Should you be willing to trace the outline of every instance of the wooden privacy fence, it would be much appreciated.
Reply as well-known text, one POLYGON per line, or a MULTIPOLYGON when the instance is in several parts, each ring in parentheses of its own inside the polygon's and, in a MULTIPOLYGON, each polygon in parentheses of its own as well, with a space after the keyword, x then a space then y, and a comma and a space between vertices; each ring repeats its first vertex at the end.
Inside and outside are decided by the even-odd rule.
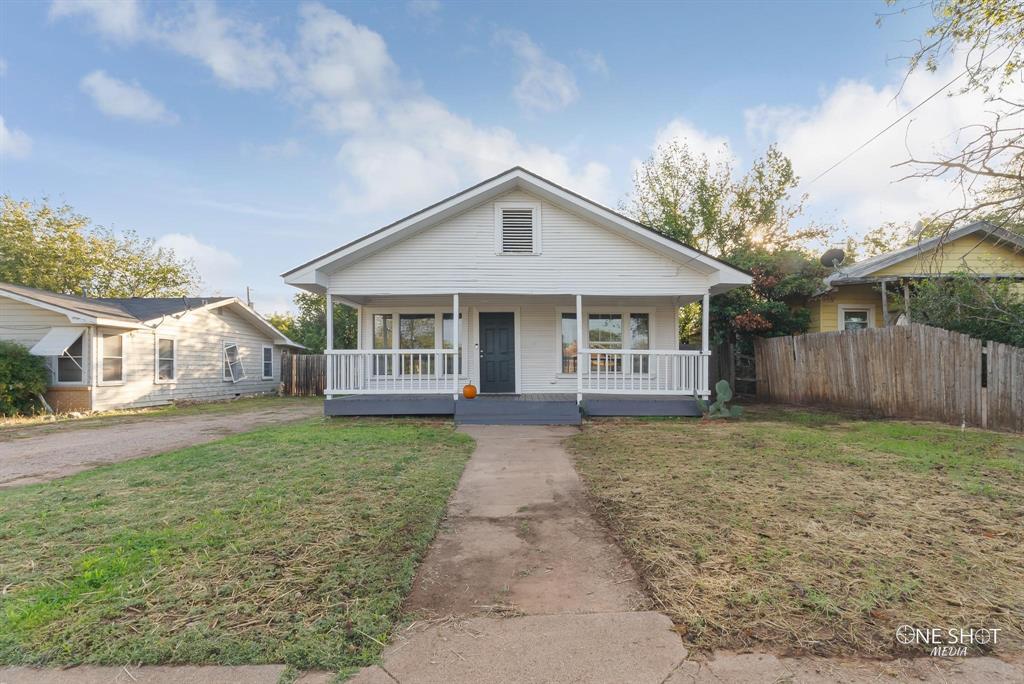
POLYGON ((281 359, 281 377, 283 385, 283 395, 288 396, 323 396, 325 387, 326 356, 322 354, 299 354, 283 353, 281 359))
POLYGON ((797 404, 841 407, 867 411, 880 416, 921 419, 1024 432, 1024 349, 996 343, 984 344, 966 335, 917 324, 901 326, 761 339, 754 341, 758 399, 797 404))

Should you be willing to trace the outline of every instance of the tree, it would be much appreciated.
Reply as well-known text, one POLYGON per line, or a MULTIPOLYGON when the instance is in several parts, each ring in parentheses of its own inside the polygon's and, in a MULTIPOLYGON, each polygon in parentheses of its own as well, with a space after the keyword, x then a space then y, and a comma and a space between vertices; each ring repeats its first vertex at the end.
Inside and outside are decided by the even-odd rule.
MULTIPOLYGON (((273 314, 267 320, 292 340, 305 346, 310 353, 323 353, 326 346, 326 299, 324 295, 309 293, 298 293, 293 300, 298 310, 298 316, 290 314, 273 314)), ((335 302, 333 322, 335 349, 356 349, 357 320, 355 309, 335 302)))
MULTIPOLYGON (((693 153, 686 145, 673 142, 658 149, 634 174, 634 193, 621 208, 640 222, 682 242, 715 255, 754 274, 754 285, 712 297, 710 316, 713 338, 719 341, 727 337, 749 339, 751 335, 772 336, 806 332, 810 315, 801 303, 821 288, 824 270, 805 246, 808 241, 827 238, 829 230, 815 226, 795 230, 791 223, 802 213, 803 197, 793 201, 789 195, 798 183, 790 161, 772 145, 763 157, 756 159, 747 173, 737 177, 733 161, 726 153, 713 163, 706 156, 693 153)), ((699 308, 690 305, 680 313, 680 338, 693 340, 700 332, 699 308)))
POLYGON ((963 333, 975 337, 1024 347, 1024 297, 1011 281, 984 281, 965 271, 954 274, 952 278, 928 280, 917 284, 913 296, 912 315, 914 321, 963 333))
POLYGON ((66 294, 100 297, 186 296, 198 290, 199 276, 191 260, 177 258, 173 250, 156 246, 152 239, 143 239, 131 230, 116 234, 102 227, 92 226, 89 219, 76 213, 68 206, 51 207, 45 201, 37 206, 27 201, 16 201, 5 195, 0 200, 0 281, 40 288, 66 294))
POLYGON ((914 4, 910 9, 926 6, 932 11, 933 22, 909 59, 907 76, 921 68, 935 72, 946 58, 960 59, 965 67, 947 86, 950 95, 981 94, 986 102, 986 119, 964 127, 957 137, 959 149, 951 154, 923 158, 911 155, 903 164, 912 170, 906 178, 951 177, 960 185, 962 198, 961 205, 941 213, 946 228, 984 218, 1006 227, 1024 224, 1024 132, 1021 121, 1024 116, 1024 99, 1018 86, 1024 66, 1024 4, 1009 0, 933 0, 929 3, 914 4))

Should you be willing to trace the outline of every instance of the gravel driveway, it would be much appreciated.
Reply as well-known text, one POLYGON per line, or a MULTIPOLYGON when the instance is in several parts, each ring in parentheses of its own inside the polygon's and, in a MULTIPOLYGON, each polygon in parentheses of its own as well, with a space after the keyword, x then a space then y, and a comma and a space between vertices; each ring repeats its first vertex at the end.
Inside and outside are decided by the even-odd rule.
POLYGON ((190 414, 185 416, 126 417, 122 420, 92 425, 88 421, 22 429, 16 438, 0 442, 0 488, 17 486, 53 480, 101 465, 149 456, 192 445, 213 441, 227 435, 250 430, 259 427, 322 415, 322 404, 297 400, 294 406, 283 403, 278 406, 235 411, 190 414))

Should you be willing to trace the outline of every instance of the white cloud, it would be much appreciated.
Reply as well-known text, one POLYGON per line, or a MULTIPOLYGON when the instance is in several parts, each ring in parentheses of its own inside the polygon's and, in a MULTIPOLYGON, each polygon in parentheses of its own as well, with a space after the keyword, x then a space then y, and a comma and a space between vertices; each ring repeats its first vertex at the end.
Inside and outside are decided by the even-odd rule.
POLYGON ((547 56, 539 46, 524 32, 504 30, 497 33, 494 39, 500 44, 510 47, 518 59, 522 69, 520 79, 513 92, 514 97, 522 109, 528 112, 540 111, 551 112, 565 108, 578 98, 579 92, 574 76, 567 66, 547 56))
POLYGON ((410 0, 406 3, 407 11, 414 16, 421 17, 433 17, 440 11, 441 7, 439 0, 410 0))
POLYGON ((578 61, 589 71, 600 76, 608 76, 610 70, 602 53, 594 51, 583 50, 579 50, 575 53, 578 61))
POLYGON ((178 122, 178 116, 166 109, 165 105, 136 83, 127 83, 111 76, 100 70, 96 70, 83 77, 80 82, 80 89, 91 97, 96 107, 102 112, 112 117, 129 119, 137 121, 172 124, 178 122))
POLYGON ((108 37, 128 41, 137 39, 141 28, 139 7, 136 0, 53 0, 48 14, 51 19, 86 16, 91 19, 96 30, 108 37))
POLYGON ((32 140, 27 134, 20 130, 16 129, 8 129, 5 122, 4 117, 0 114, 0 157, 6 157, 18 159, 22 159, 28 157, 31 151, 32 145, 32 140))
POLYGON ((673 142, 687 146, 692 153, 705 155, 712 161, 726 157, 730 154, 728 138, 706 133, 700 130, 692 123, 682 118, 677 118, 672 120, 657 132, 652 148, 654 152, 660 147, 667 145, 673 142))
POLYGON ((229 252, 202 242, 193 234, 172 233, 161 236, 156 242, 157 247, 172 249, 179 258, 192 259, 203 281, 202 295, 229 295, 238 293, 245 286, 242 282, 242 265, 238 258, 229 252))
POLYGON ((745 112, 749 139, 760 146, 777 140, 781 150, 792 159, 797 172, 805 182, 801 190, 810 193, 810 207, 818 211, 829 206, 858 233, 888 221, 915 221, 923 214, 950 208, 961 200, 957 187, 944 180, 900 180, 910 169, 892 167, 913 155, 924 158, 954 150, 961 127, 988 120, 995 105, 971 94, 948 97, 944 93, 923 105, 918 111, 812 184, 811 180, 942 87, 962 67, 955 60, 935 73, 920 71, 913 73, 900 91, 898 82, 878 87, 864 81, 843 81, 824 94, 818 105, 810 108, 759 106, 745 112))

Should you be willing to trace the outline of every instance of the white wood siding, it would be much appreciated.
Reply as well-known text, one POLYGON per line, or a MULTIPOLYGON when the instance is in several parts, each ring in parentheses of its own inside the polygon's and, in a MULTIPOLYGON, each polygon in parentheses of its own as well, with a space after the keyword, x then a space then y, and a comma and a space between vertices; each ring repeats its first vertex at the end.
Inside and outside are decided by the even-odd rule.
POLYGON ((701 295, 709 286, 708 277, 683 262, 669 258, 528 193, 516 190, 484 203, 344 268, 329 277, 329 291, 344 296, 451 293, 490 293, 628 295, 701 295), (542 206, 542 253, 538 255, 497 255, 495 247, 495 202, 536 202, 542 206))
MULTIPOLYGON (((466 339, 462 341, 468 364, 469 379, 479 386, 478 316, 480 311, 518 312, 519 352, 517 371, 520 382, 519 391, 524 393, 561 392, 576 393, 576 375, 561 375, 559 318, 562 309, 575 310, 575 298, 568 296, 502 296, 460 295, 460 307, 467 316, 466 339)), ((622 297, 585 296, 583 300, 584 317, 590 312, 617 309, 652 312, 651 331, 651 345, 653 349, 678 350, 678 333, 677 312, 673 299, 668 297, 622 297)), ((452 309, 452 298, 443 296, 375 297, 361 308, 360 332, 360 349, 372 349, 372 312, 382 310, 412 313, 428 308, 438 312, 449 313, 452 309)))
POLYGON ((177 400, 207 400, 231 398, 237 395, 273 392, 277 390, 280 375, 279 358, 281 346, 274 346, 274 374, 271 380, 262 380, 262 346, 273 344, 273 340, 225 306, 219 309, 192 312, 179 319, 167 318, 155 331, 137 330, 125 334, 124 355, 125 382, 118 385, 99 385, 94 390, 94 410, 155 405, 177 400), (170 383, 155 383, 155 364, 156 340, 159 336, 176 339, 176 380, 170 383), (244 379, 234 383, 222 379, 222 350, 224 341, 237 342, 245 375, 244 379))
POLYGON ((75 326, 64 315, 5 297, 0 296, 0 339, 16 342, 27 347, 33 347, 53 326, 75 326))

